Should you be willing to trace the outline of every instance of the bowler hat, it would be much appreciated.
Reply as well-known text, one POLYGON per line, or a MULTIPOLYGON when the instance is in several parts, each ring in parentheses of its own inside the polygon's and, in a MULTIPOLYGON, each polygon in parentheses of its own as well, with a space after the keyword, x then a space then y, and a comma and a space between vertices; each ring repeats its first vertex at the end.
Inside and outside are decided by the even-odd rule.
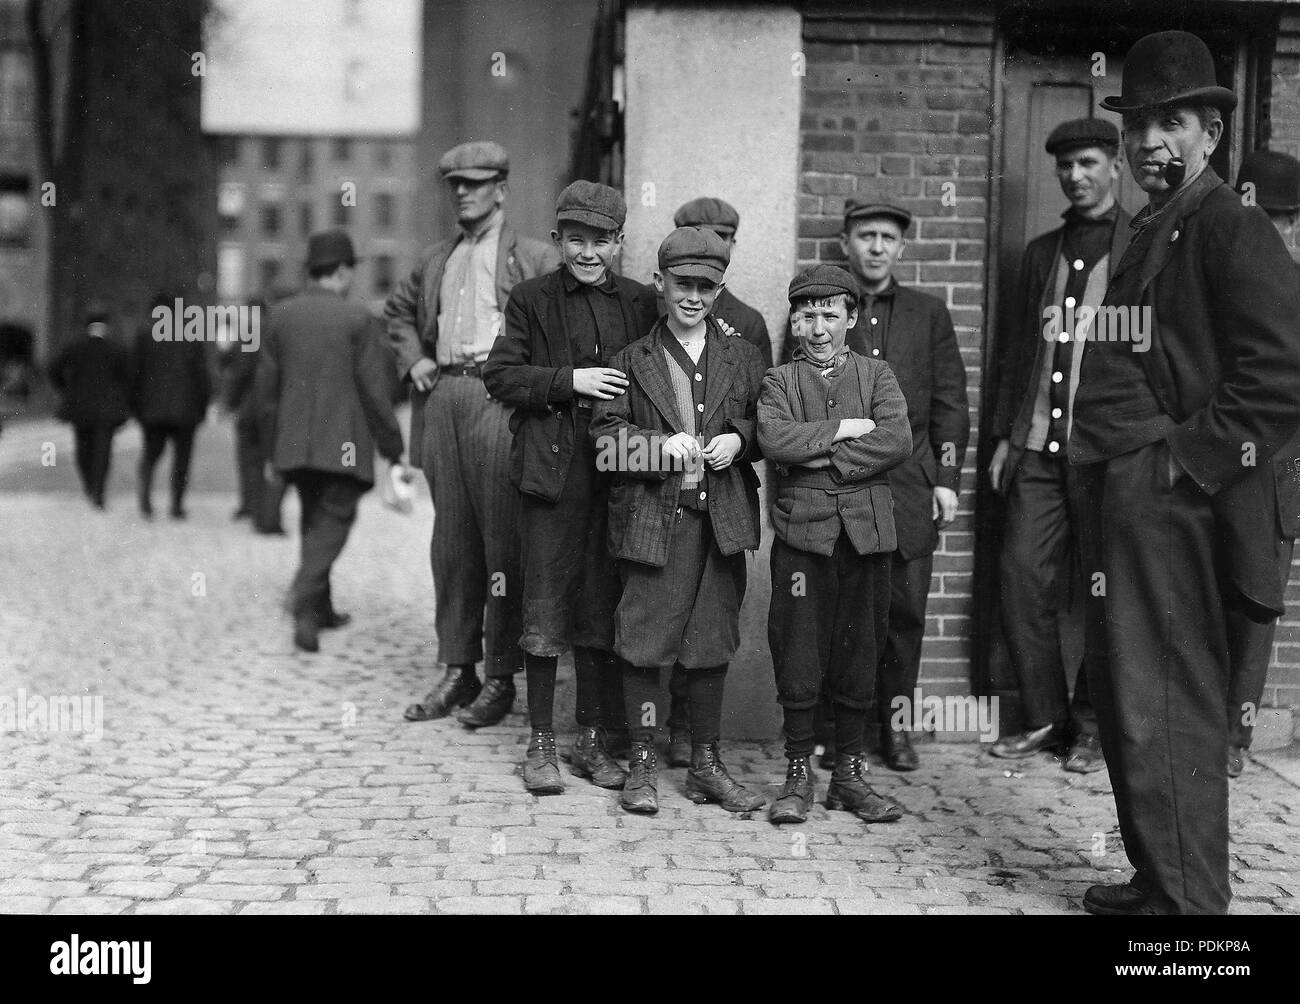
POLYGON ((438 169, 444 179, 462 178, 474 181, 482 181, 509 174, 509 162, 506 150, 497 143, 489 141, 473 141, 458 145, 445 153, 438 163, 438 169))
POLYGON ((701 227, 679 227, 672 231, 662 242, 658 251, 658 263, 661 271, 669 271, 676 276, 702 278, 721 283, 730 260, 730 248, 727 242, 713 230, 701 227))
POLYGON ((1172 104, 1214 106, 1225 112, 1233 110, 1237 102, 1236 94, 1217 83, 1213 58, 1204 41, 1189 32, 1170 30, 1146 35, 1135 43, 1125 57, 1120 96, 1104 98, 1099 104, 1109 111, 1123 113, 1172 104))
POLYGON ((903 232, 907 231, 912 220, 912 214, 905 209, 887 204, 869 202, 850 198, 845 205, 844 224, 846 228, 851 220, 875 217, 883 217, 895 220, 899 225, 903 232))
POLYGON ((846 270, 838 266, 827 264, 820 264, 796 274, 789 284, 788 297, 790 304, 805 298, 820 299, 841 294, 847 294, 855 305, 859 294, 856 282, 846 270))
POLYGON ((1237 190, 1241 191, 1247 182, 1254 185, 1253 197, 1256 205, 1266 210, 1281 212, 1292 212, 1300 209, 1300 161, 1286 154, 1276 151, 1258 150, 1250 153, 1244 158, 1237 177, 1237 190))
POLYGON ((356 260, 351 239, 345 231, 338 229, 332 229, 311 234, 308 240, 308 255, 306 265, 309 272, 326 269, 342 264, 353 265, 356 260))
POLYGON ((1097 146, 1118 148, 1121 139, 1117 127, 1111 122, 1094 118, 1082 118, 1063 122, 1054 128, 1046 141, 1045 148, 1048 153, 1054 156, 1068 150, 1086 146, 1097 146))
POLYGON ((609 186, 585 180, 579 180, 572 183, 561 192, 557 200, 556 211, 557 223, 569 221, 581 223, 602 230, 620 230, 625 222, 627 209, 623 196, 615 189, 609 186))
POLYGON ((705 227, 727 238, 733 235, 738 228, 739 214, 730 204, 721 199, 713 197, 699 197, 684 204, 676 212, 673 219, 674 227, 705 227))

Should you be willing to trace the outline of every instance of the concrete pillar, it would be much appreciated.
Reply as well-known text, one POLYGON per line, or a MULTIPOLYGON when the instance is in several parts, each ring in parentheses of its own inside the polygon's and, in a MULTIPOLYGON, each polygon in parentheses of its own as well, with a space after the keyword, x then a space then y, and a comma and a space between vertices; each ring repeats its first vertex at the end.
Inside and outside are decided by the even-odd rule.
MULTIPOLYGON (((736 294, 762 312, 774 337, 783 329, 787 312, 785 292, 795 266, 802 50, 800 13, 792 7, 719 6, 674 8, 633 5, 626 15, 626 153, 624 185, 629 207, 623 264, 626 275, 648 282, 655 268, 658 244, 671 229, 675 208, 692 198, 706 194, 722 198, 736 206, 741 218, 728 283, 736 294)), ((764 514, 764 547, 748 557, 749 583, 742 615, 742 648, 731 666, 723 729, 730 738, 775 739, 780 725, 767 638, 767 610, 770 594, 768 558, 772 533, 764 514)))

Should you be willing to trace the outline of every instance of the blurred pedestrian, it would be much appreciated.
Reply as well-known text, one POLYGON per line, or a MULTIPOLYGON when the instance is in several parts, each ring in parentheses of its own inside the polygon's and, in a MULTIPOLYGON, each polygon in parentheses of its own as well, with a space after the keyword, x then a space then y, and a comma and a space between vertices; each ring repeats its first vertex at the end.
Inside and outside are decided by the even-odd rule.
POLYGON ((263 337, 254 391, 261 425, 260 433, 271 448, 271 462, 297 490, 301 504, 301 560, 291 591, 295 646, 307 652, 318 651, 318 630, 343 626, 351 618, 333 609, 329 576, 333 564, 346 544, 361 496, 372 486, 375 447, 390 462, 399 462, 403 441, 387 395, 384 368, 388 363, 374 320, 362 304, 346 301, 353 282, 356 259, 350 238, 342 229, 315 233, 309 238, 307 269, 312 281, 303 293, 277 306, 263 337))
POLYGON ((105 490, 110 467, 113 435, 129 416, 130 364, 128 351, 110 337, 110 316, 104 308, 92 307, 87 313, 84 332, 59 353, 49 367, 51 382, 63 397, 56 417, 71 423, 75 432, 75 452, 77 468, 85 493, 94 506, 101 509, 105 508, 105 490))
POLYGON ((151 318, 137 331, 132 362, 132 409, 142 427, 144 440, 138 471, 138 502, 141 515, 147 519, 153 516, 151 493, 153 472, 169 441, 172 445, 170 516, 177 520, 185 518, 184 497, 188 482, 193 443, 197 426, 204 420, 211 395, 211 385, 206 344, 203 340, 187 340, 180 337, 184 320, 179 316, 171 316, 169 324, 159 311, 177 315, 179 299, 167 293, 159 293, 152 302, 151 318), (167 339, 154 337, 160 323, 166 323, 167 339))

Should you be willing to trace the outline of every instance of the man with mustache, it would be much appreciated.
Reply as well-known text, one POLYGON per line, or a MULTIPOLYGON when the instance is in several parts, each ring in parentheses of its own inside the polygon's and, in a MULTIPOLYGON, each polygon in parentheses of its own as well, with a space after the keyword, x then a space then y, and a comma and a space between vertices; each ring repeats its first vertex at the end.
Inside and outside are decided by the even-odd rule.
POLYGON ((1126 159, 1149 204, 1132 219, 1133 238, 1110 279, 1103 304, 1151 325, 1147 352, 1122 337, 1089 340, 1084 349, 1067 452, 1084 485, 1083 564, 1089 578, 1086 664, 1125 849, 1135 873, 1127 883, 1089 887, 1083 905, 1092 914, 1224 914, 1229 903, 1227 748, 1228 611, 1235 608, 1257 622, 1273 619, 1283 611, 1275 528, 1280 515, 1272 458, 1300 429, 1300 345, 1295 328, 1300 302, 1287 249, 1265 215, 1245 205, 1208 164, 1237 96, 1216 82, 1213 57, 1202 40, 1184 31, 1165 31, 1140 38, 1125 59, 1121 95, 1102 100, 1102 108, 1122 114, 1126 159))
MULTIPOLYGON (((1117 203, 1114 188, 1120 173, 1119 130, 1110 122, 1087 117, 1061 123, 1049 134, 1045 150, 1053 157, 1058 181, 1069 203, 1063 225, 1033 240, 1025 250, 1017 301, 1007 308, 1002 374, 990 431, 999 440, 989 470, 992 487, 1007 497, 1006 527, 1001 560, 1001 614, 1008 655, 1019 682, 1025 729, 995 742, 989 751, 997 757, 1022 758, 1070 743, 1065 769, 1085 774, 1103 767, 1095 715, 1087 693, 1086 673, 1078 669, 1072 698, 1062 657, 1057 605, 1063 580, 1077 572, 1078 477, 1065 452, 1084 333, 1048 323, 1048 318, 1096 308, 1128 242, 1130 216, 1117 203)), ((1070 595, 1081 603, 1082 593, 1076 585, 1070 595)))

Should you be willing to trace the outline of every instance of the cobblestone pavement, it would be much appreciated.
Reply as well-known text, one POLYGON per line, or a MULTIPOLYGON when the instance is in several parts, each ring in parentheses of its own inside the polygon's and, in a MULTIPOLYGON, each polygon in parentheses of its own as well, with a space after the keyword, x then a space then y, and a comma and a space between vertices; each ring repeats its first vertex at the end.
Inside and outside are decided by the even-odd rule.
MULTIPOLYGON (((1076 910, 1086 885, 1126 875, 1106 775, 1071 776, 1046 756, 1008 770, 973 744, 924 744, 921 770, 905 776, 875 766, 876 783, 910 810, 900 823, 871 827, 819 805, 806 826, 780 829, 685 800, 682 771, 663 772, 661 814, 646 819, 621 812, 616 796, 572 777, 562 797, 526 796, 515 772, 526 737, 522 698, 503 725, 471 734, 453 722, 405 724, 400 710, 429 683, 432 614, 426 552, 431 513, 426 497, 407 518, 366 497, 352 541, 336 569, 335 602, 355 615, 354 626, 324 635, 318 656, 295 655, 280 601, 297 557, 295 538, 264 539, 231 522, 230 427, 209 423, 202 428, 189 521, 139 520, 130 489, 139 436, 120 435, 109 511, 93 513, 76 490, 67 428, 38 423, 8 425, 0 439, 0 700, 35 702, 57 696, 102 698, 101 737, 95 738, 93 704, 80 732, 27 731, 23 714, 0 739, 0 911, 69 913, 672 912, 763 913, 1054 913, 1076 910), (58 464, 40 467, 41 443, 56 444, 58 464)), ((1231 789, 1235 913, 1300 912, 1295 821, 1300 790, 1257 762, 1231 789)), ((728 745, 729 761, 743 779, 775 791, 784 769, 776 741, 728 745)))

